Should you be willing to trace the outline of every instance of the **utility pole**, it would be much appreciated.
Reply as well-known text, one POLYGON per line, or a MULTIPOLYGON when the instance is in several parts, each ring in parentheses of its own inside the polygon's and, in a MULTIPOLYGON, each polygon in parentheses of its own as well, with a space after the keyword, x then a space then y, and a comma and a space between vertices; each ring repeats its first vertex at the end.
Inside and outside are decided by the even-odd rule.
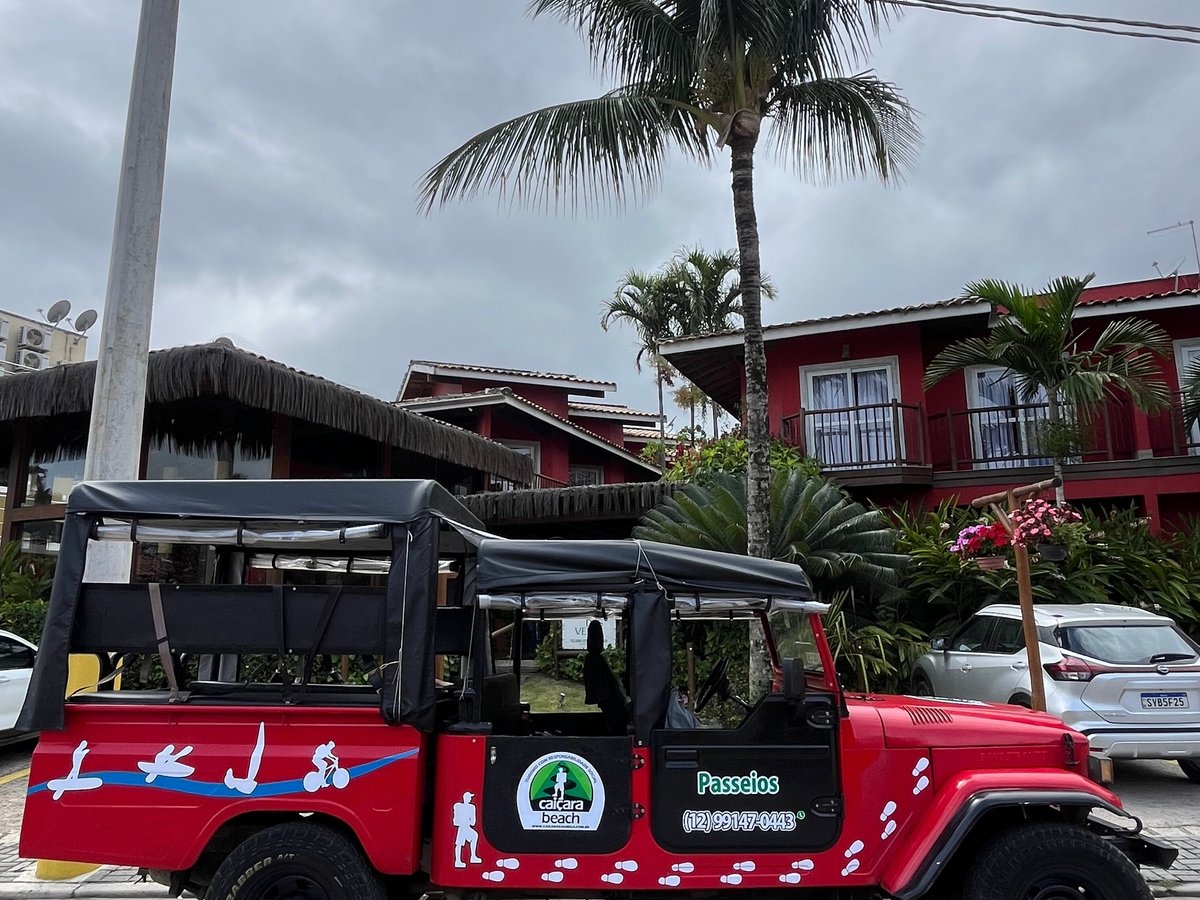
MULTIPOLYGON (((142 0, 112 245, 84 475, 85 480, 133 480, 139 477, 146 392, 148 350, 152 316, 179 0, 142 0)), ((114 544, 93 546, 88 555, 86 580, 127 582, 130 574, 131 546, 114 544)))

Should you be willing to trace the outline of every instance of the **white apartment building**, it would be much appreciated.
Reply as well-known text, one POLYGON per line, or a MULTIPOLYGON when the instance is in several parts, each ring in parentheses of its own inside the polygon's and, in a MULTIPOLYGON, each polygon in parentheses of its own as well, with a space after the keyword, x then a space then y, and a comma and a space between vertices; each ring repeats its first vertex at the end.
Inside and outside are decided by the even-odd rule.
POLYGON ((44 322, 0 309, 0 375, 42 370, 66 363, 84 361, 86 352, 87 337, 77 333, 63 322, 56 328, 44 322))

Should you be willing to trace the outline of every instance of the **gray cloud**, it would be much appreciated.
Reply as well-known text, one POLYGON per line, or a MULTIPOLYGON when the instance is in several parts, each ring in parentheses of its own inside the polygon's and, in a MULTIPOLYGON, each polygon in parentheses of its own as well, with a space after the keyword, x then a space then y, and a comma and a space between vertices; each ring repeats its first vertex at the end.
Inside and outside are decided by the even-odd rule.
MULTIPOLYGON (((620 400, 651 408, 652 382, 633 371, 632 334, 598 328, 599 307, 624 269, 654 267, 681 244, 734 245, 725 159, 709 171, 674 161, 659 193, 619 215, 550 216, 479 200, 422 217, 416 211, 414 186, 424 169, 472 133, 525 110, 603 90, 573 33, 553 22, 529 21, 519 0, 359 0, 352 4, 307 0, 182 0, 153 344, 167 346, 230 334, 242 345, 385 397, 393 394, 409 357, 437 358, 568 371, 621 382, 620 400)), ((1200 49, 913 11, 884 36, 872 66, 902 87, 922 113, 925 144, 917 167, 899 190, 865 182, 813 187, 763 156, 758 186, 764 264, 782 293, 765 315, 774 321, 921 301, 954 294, 965 281, 990 274, 1036 284, 1059 273, 1095 271, 1104 282, 1149 276, 1152 261, 1192 268, 1190 238, 1179 232, 1152 239, 1144 232, 1200 212, 1192 106, 1200 69, 1200 49)), ((137 16, 135 1, 0 0, 0 306, 27 312, 65 295, 80 309, 102 303, 137 16)), ((1138 15, 1173 22, 1184 15, 1173 0, 1141 0, 1138 15)), ((1120 0, 1089 0, 1088 13, 1128 14, 1120 0)), ((1056 10, 1082 9, 1067 0, 1044 0, 1056 10)))

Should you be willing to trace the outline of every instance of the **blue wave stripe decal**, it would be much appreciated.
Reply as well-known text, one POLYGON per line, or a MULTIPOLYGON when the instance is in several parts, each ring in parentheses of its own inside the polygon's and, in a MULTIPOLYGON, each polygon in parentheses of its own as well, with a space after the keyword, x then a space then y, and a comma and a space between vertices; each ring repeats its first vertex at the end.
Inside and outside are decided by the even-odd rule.
MULTIPOLYGON (((139 772, 114 772, 82 772, 80 778, 100 778, 105 786, 114 785, 145 788, 199 796, 233 799, 247 797, 273 797, 296 793, 306 793, 302 778, 285 781, 258 784, 249 795, 227 787, 224 783, 211 783, 159 776, 150 785, 146 781, 146 776, 139 772)), ((416 755, 418 751, 414 749, 351 767, 347 770, 352 780, 396 762, 416 755)), ((28 787, 27 796, 48 790, 47 782, 28 787)))

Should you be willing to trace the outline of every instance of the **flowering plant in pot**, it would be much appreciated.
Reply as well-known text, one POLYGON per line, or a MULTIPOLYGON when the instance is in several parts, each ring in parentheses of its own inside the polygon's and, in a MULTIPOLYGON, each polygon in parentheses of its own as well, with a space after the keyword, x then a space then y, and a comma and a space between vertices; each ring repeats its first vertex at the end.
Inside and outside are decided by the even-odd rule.
POLYGON ((1079 513, 1068 507, 1055 506, 1040 498, 1032 498, 1011 516, 1014 542, 1030 548, 1036 548, 1043 558, 1050 561, 1063 561, 1071 548, 1081 545, 1085 541, 1086 528, 1079 513))
POLYGON ((965 559, 972 559, 980 568, 991 569, 1002 568, 1006 563, 1005 554, 1012 541, 1008 531, 1001 522, 993 522, 968 526, 962 529, 950 549, 965 559))

